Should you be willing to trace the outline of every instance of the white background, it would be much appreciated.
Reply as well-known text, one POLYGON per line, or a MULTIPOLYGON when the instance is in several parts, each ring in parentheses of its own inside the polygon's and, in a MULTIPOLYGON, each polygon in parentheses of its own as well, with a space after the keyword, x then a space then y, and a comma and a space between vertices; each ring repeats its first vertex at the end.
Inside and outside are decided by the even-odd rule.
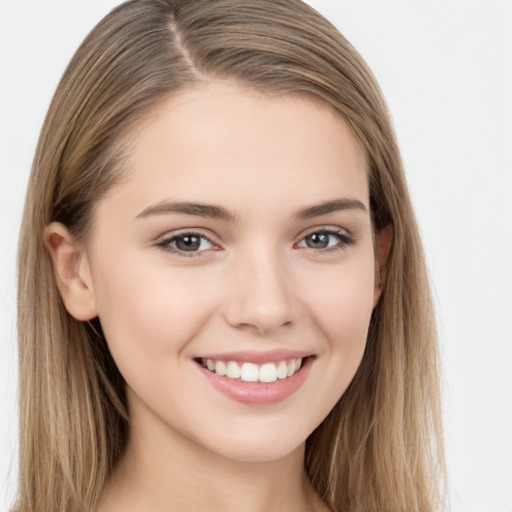
MULTIPOLYGON (((311 0, 311 4, 336 24, 372 67, 383 89, 392 112, 424 241, 436 298, 441 343, 446 441, 453 512, 512 512, 512 216, 511 212, 512 170, 512 0, 311 0)), ((0 0, 0 461, 0 510, 6 510, 15 488, 16 405, 15 292, 15 251, 24 194, 39 129, 60 75, 82 38, 118 0, 0 0)))

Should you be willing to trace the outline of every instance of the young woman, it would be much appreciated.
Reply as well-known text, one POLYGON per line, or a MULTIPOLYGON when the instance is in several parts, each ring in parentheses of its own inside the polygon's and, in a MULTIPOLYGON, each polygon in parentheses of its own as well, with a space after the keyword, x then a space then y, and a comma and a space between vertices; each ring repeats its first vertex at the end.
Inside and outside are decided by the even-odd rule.
POLYGON ((421 246, 389 117, 376 82, 359 55, 331 24, 299 0, 131 0, 105 16, 76 52, 59 85, 42 130, 28 190, 19 250, 20 458, 19 494, 13 511, 173 511, 177 510, 320 511, 433 511, 442 508, 438 477, 442 467, 435 326, 421 246))

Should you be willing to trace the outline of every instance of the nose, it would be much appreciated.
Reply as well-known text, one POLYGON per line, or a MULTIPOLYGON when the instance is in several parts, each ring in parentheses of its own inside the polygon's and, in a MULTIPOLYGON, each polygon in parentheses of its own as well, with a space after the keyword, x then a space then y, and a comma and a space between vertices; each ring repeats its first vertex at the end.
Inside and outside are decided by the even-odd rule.
POLYGON ((232 269, 230 283, 230 289, 224 308, 225 319, 232 327, 257 333, 261 335, 270 334, 296 322, 299 314, 299 306, 293 291, 293 282, 289 270, 279 256, 271 251, 260 251, 244 258, 240 257, 232 269))

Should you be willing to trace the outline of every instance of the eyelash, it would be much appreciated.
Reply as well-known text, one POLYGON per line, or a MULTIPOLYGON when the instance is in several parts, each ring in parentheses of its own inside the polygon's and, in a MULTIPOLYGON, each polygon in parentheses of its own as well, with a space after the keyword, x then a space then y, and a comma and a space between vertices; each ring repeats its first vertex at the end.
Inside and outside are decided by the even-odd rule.
MULTIPOLYGON (((344 250, 355 243, 354 237, 341 230, 329 229, 317 229, 304 235, 299 242, 303 242, 306 238, 312 235, 322 235, 333 236, 338 239, 338 243, 331 247, 321 249, 304 247, 303 248, 311 250, 316 254, 325 254, 344 250)), ((203 251, 183 251, 169 245, 181 238, 187 237, 195 237, 206 240, 212 245, 217 246, 213 240, 203 233, 192 231, 186 231, 164 239, 156 243, 156 247, 168 252, 184 257, 191 257, 200 256, 203 251)))
POLYGON ((302 237, 299 243, 303 241, 308 237, 312 235, 319 235, 319 234, 336 237, 338 239, 338 243, 333 246, 321 249, 312 248, 304 247, 304 248, 312 250, 317 254, 331 253, 345 250, 356 242, 352 235, 348 234, 345 231, 333 229, 325 228, 323 229, 317 229, 312 231, 308 233, 302 237))
POLYGON ((165 251, 170 252, 177 255, 187 257, 192 257, 201 255, 201 251, 191 251, 189 252, 180 250, 174 247, 170 246, 170 244, 181 238, 187 237, 195 237, 206 240, 213 245, 216 246, 216 245, 211 238, 202 233, 191 231, 186 231, 172 236, 164 239, 161 241, 156 243, 157 247, 165 251))

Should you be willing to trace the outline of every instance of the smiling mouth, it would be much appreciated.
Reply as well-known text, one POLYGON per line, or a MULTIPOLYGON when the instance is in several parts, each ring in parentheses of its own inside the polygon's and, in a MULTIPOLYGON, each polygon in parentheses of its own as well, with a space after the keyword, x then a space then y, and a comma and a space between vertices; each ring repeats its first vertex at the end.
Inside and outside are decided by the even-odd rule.
POLYGON ((267 384, 278 381, 283 381, 293 376, 301 368, 308 357, 303 358, 285 359, 279 361, 269 362, 262 364, 257 364, 250 362, 244 362, 225 360, 216 360, 204 358, 199 358, 195 360, 204 368, 217 375, 240 382, 263 383, 267 384))

